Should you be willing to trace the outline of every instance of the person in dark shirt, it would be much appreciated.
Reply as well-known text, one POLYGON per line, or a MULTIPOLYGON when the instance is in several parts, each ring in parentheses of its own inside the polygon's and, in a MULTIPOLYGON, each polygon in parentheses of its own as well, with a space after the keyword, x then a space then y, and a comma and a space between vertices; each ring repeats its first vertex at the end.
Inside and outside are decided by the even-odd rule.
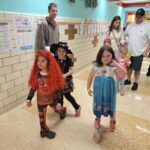
POLYGON ((57 55, 55 55, 55 59, 56 59, 60 67, 63 74, 63 76, 65 80, 65 86, 63 90, 62 91, 62 99, 61 104, 63 107, 63 97, 64 95, 66 99, 71 103, 75 110, 75 116, 78 117, 80 116, 81 110, 81 106, 78 104, 77 103, 73 96, 72 97, 71 92, 73 92, 73 75, 72 77, 74 63, 73 63, 71 58, 69 58, 67 54, 71 54, 72 53, 71 50, 68 50, 68 47, 66 42, 59 42, 57 46, 57 51, 56 49, 57 55))
POLYGON ((50 52, 43 50, 39 50, 36 54, 36 55, 34 63, 29 80, 29 85, 31 89, 27 98, 27 102, 26 103, 28 107, 32 106, 32 105, 31 101, 34 95, 35 91, 37 91, 37 105, 39 113, 39 117, 41 130, 40 133, 41 137, 46 137, 50 138, 50 139, 55 137, 56 133, 52 131, 50 131, 46 123, 46 110, 48 106, 50 106, 54 108, 53 106, 56 101, 56 100, 53 99, 57 99, 58 103, 56 104, 56 108, 60 113, 60 114, 64 111, 59 103, 61 103, 61 93, 58 91, 61 91, 64 87, 64 79, 61 71, 60 68, 55 59, 51 54, 50 52))

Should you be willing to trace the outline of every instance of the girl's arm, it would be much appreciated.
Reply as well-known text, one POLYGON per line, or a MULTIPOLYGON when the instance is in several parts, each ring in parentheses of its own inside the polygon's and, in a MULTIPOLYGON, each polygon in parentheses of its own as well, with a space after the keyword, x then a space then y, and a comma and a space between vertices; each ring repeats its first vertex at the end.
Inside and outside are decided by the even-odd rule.
POLYGON ((64 74, 63 75, 65 79, 67 76, 73 75, 72 74, 74 71, 74 67, 70 67, 68 72, 64 74))
POLYGON ((87 81, 87 90, 89 95, 92 96, 92 92, 90 88, 92 83, 93 77, 94 79, 95 73, 96 71, 92 68, 91 72, 89 74, 87 81))
POLYGON ((36 90, 37 89, 30 89, 30 91, 27 97, 26 105, 29 107, 33 105, 32 104, 31 102, 33 97, 36 90))
POLYGON ((143 51, 143 56, 146 57, 150 51, 150 41, 148 45, 148 46, 144 52, 143 51))
POLYGON ((123 67, 117 62, 114 60, 113 59, 113 63, 116 67, 116 73, 120 72, 119 73, 127 74, 127 70, 123 67))
POLYGON ((128 68, 131 64, 130 58, 126 58, 125 61, 125 62, 128 68))

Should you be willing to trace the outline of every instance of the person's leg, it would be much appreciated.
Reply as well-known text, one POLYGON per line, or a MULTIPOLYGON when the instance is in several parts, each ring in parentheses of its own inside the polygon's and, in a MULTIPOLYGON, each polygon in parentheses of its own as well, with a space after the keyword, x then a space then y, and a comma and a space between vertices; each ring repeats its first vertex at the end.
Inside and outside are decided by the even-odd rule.
POLYGON ((80 117, 81 110, 81 106, 77 104, 76 100, 74 98, 71 94, 72 93, 67 92, 69 93, 65 93, 64 95, 67 100, 71 103, 74 108, 76 113, 75 112, 75 117, 80 117))
POLYGON ((131 63, 129 67, 127 67, 127 78, 124 83, 126 85, 130 85, 131 83, 131 82, 132 69, 134 62, 134 57, 132 57, 130 58, 131 62, 131 63))
POLYGON ((137 84, 139 79, 140 73, 141 71, 135 71, 134 73, 135 81, 137 84))
POLYGON ((120 95, 123 96, 124 94, 124 85, 125 79, 123 78, 121 79, 120 80, 120 95))
POLYGON ((116 113, 115 111, 111 117, 110 115, 110 128, 109 126, 110 132, 114 132, 114 131, 116 127, 116 113))
POLYGON ((72 95, 70 94, 72 93, 65 93, 64 95, 67 100, 71 103, 75 110, 78 110, 80 106, 81 105, 78 105, 76 101, 72 95))
POLYGON ((55 132, 50 131, 46 123, 46 115, 47 105, 39 105, 38 103, 37 108, 38 106, 39 116, 41 130, 40 133, 41 137, 43 137, 54 138, 56 134, 55 132))
POLYGON ((116 91, 119 92, 119 78, 116 78, 116 91))
POLYGON ((96 117, 95 120, 94 125, 95 130, 96 129, 100 127, 101 117, 96 117))
POLYGON ((132 69, 133 68, 128 68, 127 73, 127 78, 130 82, 131 81, 132 69))
POLYGON ((134 82, 132 88, 131 88, 133 91, 138 89, 138 82, 140 75, 140 71, 134 71, 134 82))
POLYGON ((101 117, 100 116, 96 116, 94 123, 94 127, 95 131, 94 130, 93 138, 96 143, 99 143, 102 139, 102 134, 100 125, 101 119, 101 117))
POLYGON ((130 67, 128 67, 127 70, 127 78, 124 83, 126 85, 130 85, 131 83, 132 68, 130 67))
POLYGON ((134 58, 134 60, 133 71, 134 69, 134 82, 132 88, 131 88, 133 91, 138 89, 138 83, 140 75, 142 65, 143 59, 143 55, 141 55, 134 58))
POLYGON ((38 107, 39 114, 39 118, 41 130, 41 135, 44 134, 45 134, 45 132, 49 130, 47 126, 46 121, 45 115, 46 113, 47 105, 37 105, 38 107))

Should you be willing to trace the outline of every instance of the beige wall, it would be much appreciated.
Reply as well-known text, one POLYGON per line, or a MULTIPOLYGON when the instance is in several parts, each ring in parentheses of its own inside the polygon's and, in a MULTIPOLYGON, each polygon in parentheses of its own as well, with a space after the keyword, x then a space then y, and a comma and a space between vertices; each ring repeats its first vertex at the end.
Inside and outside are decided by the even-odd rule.
MULTIPOLYGON (((0 21, 5 21, 9 22, 12 46, 11 51, 4 53, 0 53, 0 114, 5 112, 21 103, 25 101, 28 93, 28 77, 33 63, 34 55, 34 51, 33 49, 25 51, 17 50, 16 45, 16 39, 14 35, 13 16, 16 15, 16 14, 8 13, 0 13, 0 21)), ((77 58, 77 61, 75 65, 75 69, 76 71, 86 67, 88 65, 94 60, 98 50, 100 48, 101 42, 101 37, 102 36, 98 35, 98 45, 95 47, 93 47, 92 41, 94 38, 94 34, 90 36, 86 37, 84 35, 80 35, 79 32, 79 24, 81 20, 80 19, 64 18, 60 18, 58 17, 56 22, 60 22, 60 41, 67 41, 71 50, 73 50, 74 53, 77 58), (68 40, 68 35, 65 35, 65 29, 68 29, 68 25, 67 22, 72 23, 74 23, 77 30, 77 34, 75 35, 75 39, 71 40, 68 40)), ((35 29, 37 25, 37 19, 42 18, 44 18, 41 16, 34 16, 35 18, 35 29)), ((24 15, 22 14, 17 14, 18 15, 24 15)))

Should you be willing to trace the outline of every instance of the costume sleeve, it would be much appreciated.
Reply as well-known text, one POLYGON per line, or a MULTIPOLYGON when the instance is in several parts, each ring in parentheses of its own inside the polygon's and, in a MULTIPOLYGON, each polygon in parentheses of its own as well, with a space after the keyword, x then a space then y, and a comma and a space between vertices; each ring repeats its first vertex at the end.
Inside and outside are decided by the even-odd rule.
POLYGON ((62 105, 63 101, 63 95, 62 90, 58 90, 54 95, 54 99, 58 102, 56 103, 61 103, 62 105))
POLYGON ((31 101, 33 97, 36 90, 37 89, 30 89, 29 93, 27 97, 28 98, 26 99, 31 101))

